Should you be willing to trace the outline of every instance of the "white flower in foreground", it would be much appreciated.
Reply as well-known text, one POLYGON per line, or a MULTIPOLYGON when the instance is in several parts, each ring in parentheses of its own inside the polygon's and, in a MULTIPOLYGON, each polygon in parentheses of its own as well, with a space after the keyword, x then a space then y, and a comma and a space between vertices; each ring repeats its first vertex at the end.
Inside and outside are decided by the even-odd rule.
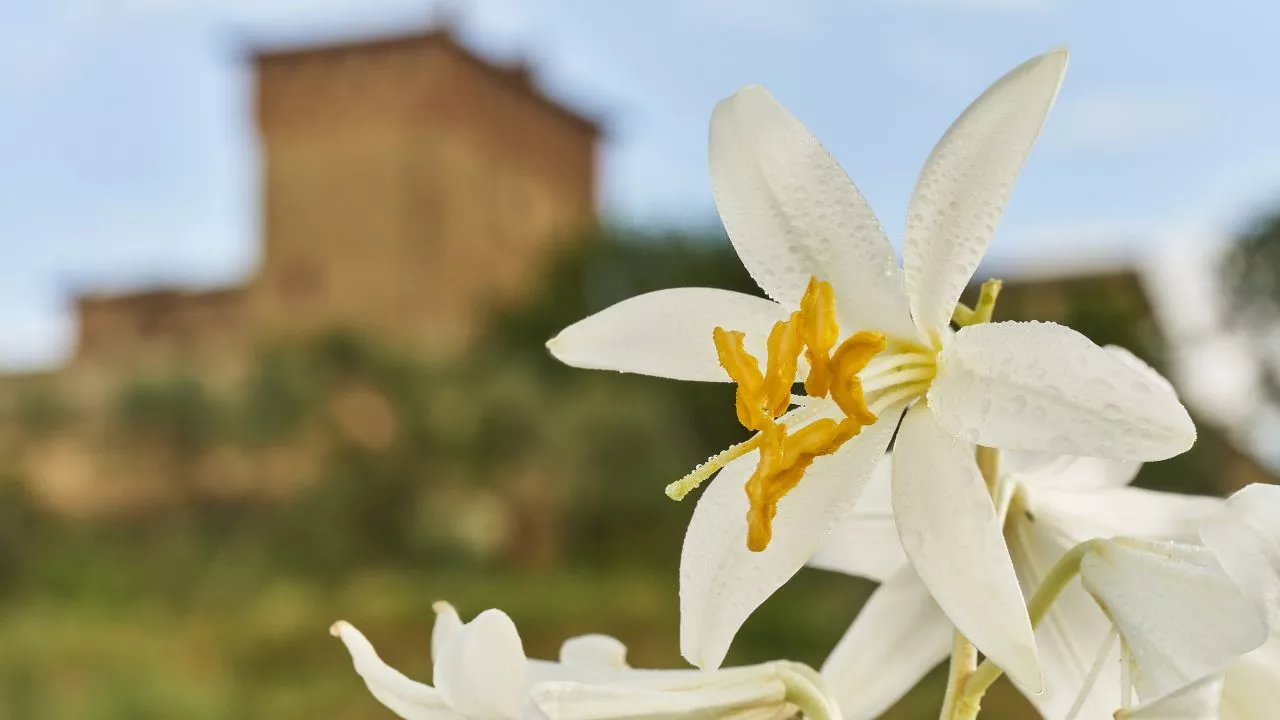
POLYGON ((431 650, 434 669, 434 687, 411 680, 383 662, 367 639, 350 624, 340 621, 330 629, 348 648, 356 670, 376 699, 400 717, 409 720, 606 720, 614 718, 733 720, 768 720, 793 717, 798 711, 815 720, 840 720, 839 711, 820 690, 821 679, 804 665, 782 661, 715 671, 630 669, 625 660, 626 648, 614 638, 595 634, 573 638, 562 644, 559 662, 527 660, 517 629, 507 615, 499 610, 487 610, 465 625, 448 603, 437 603, 431 650))
POLYGON ((898 437, 892 502, 903 547, 922 580, 957 627, 1020 684, 1036 690, 1041 680, 1030 624, 991 500, 967 444, 1138 460, 1163 459, 1190 448, 1196 434, 1184 407, 1147 374, 1128 367, 1074 331, 1052 323, 979 323, 953 334, 948 323, 995 230, 1020 169, 1057 94, 1068 56, 1061 49, 1028 61, 997 81, 953 123, 926 162, 908 208, 903 268, 871 209, 844 172, 805 127, 761 87, 747 87, 717 105, 710 127, 710 167, 717 207, 737 253, 769 299, 701 287, 667 290, 631 298, 567 328, 547 345, 566 364, 688 380, 737 382, 739 420, 756 435, 720 454, 670 489, 677 496, 719 471, 699 502, 686 536, 681 566, 681 640, 683 656, 699 667, 717 668, 743 621, 818 550, 834 523, 850 510, 908 406, 898 437), (792 381, 804 376, 806 396, 791 397, 792 381))
MULTIPOLYGON (((842 520, 810 565, 882 582, 823 665, 822 673, 847 720, 877 718, 951 652, 953 626, 906 562, 894 531, 889 499, 891 456, 886 455, 852 512, 842 520)), ((1077 543, 1093 538, 1124 534, 1153 539, 1192 540, 1202 521, 1221 506, 1222 499, 1160 492, 1127 487, 1142 464, 1082 457, 1032 458, 1014 455, 1001 460, 996 496, 1009 504, 1003 530, 1024 595, 1029 599, 1054 564, 1077 543)), ((1085 680, 1096 649, 1110 631, 1110 622, 1076 580, 1071 582, 1036 629, 1036 639, 1045 678, 1045 692, 1025 694, 1044 718, 1065 718, 1085 680)), ((1119 683, 1119 662, 1104 666, 1104 675, 1082 709, 1081 718, 1108 718, 1115 707, 1114 687, 1119 683)), ((1119 348, 1107 348, 1127 358, 1132 357, 1119 348)))
MULTIPOLYGON (((1249 663, 1247 653, 1263 646, 1274 629, 1280 566, 1280 486, 1252 485, 1228 499, 1220 513, 1204 523, 1201 530, 1202 546, 1121 538, 1094 542, 1080 562, 1081 582, 1111 621, 1119 638, 1122 656, 1121 705, 1127 711, 1132 690, 1144 701, 1171 695, 1204 678, 1249 663)), ((1234 700, 1245 709, 1256 701, 1242 685, 1234 700)), ((1096 677, 1095 673, 1086 684, 1086 690, 1096 677)))

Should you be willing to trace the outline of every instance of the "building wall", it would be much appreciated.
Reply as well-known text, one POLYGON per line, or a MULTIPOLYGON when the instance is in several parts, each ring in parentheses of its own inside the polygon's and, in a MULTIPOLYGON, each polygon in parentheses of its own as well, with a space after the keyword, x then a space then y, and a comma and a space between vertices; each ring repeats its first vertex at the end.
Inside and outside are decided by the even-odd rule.
POLYGON ((476 59, 442 33, 412 38, 262 57, 259 62, 259 114, 264 160, 266 207, 262 272, 254 283, 252 304, 257 333, 268 336, 310 331, 325 325, 352 325, 373 330, 422 351, 447 355, 464 347, 495 304, 527 293, 548 250, 593 218, 595 128, 541 98, 521 73, 502 70, 476 59))
POLYGON ((241 289, 226 289, 204 292, 193 292, 165 289, 118 295, 82 296, 76 300, 79 319, 77 353, 74 363, 79 369, 129 367, 141 372, 166 368, 190 358, 202 358, 210 362, 224 361, 244 352, 245 296, 241 289))

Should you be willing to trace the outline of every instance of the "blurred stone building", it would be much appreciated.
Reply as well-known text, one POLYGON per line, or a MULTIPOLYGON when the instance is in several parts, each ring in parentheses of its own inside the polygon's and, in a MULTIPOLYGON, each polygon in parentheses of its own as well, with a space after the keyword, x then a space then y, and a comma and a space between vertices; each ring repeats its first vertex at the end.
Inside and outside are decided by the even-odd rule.
POLYGON ((74 299, 78 328, 73 355, 62 368, 0 378, 0 438, 0 459, 23 475, 46 504, 71 515, 90 515, 174 501, 179 473, 214 495, 248 491, 285 494, 312 473, 318 449, 298 442, 253 452, 200 452, 201 460, 120 442, 116 426, 129 394, 154 378, 168 384, 169 403, 199 403, 203 389, 234 389, 255 367, 261 348, 340 329, 424 361, 457 356, 469 349, 493 311, 519 304, 535 287, 552 255, 595 223, 595 168, 599 126, 540 92, 526 65, 498 65, 471 52, 444 26, 409 34, 319 46, 258 51, 252 55, 261 171, 261 245, 257 270, 240 285, 206 290, 158 286, 120 294, 83 294, 74 299))
POLYGON ((347 326, 428 357, 455 353, 465 348, 494 307, 519 299, 536 280, 544 260, 561 242, 594 221, 595 158, 598 126, 540 93, 525 66, 499 67, 466 50, 445 28, 404 36, 255 54, 256 118, 260 139, 263 200, 262 245, 258 272, 242 286, 198 292, 161 288, 123 294, 77 297, 78 337, 70 371, 104 379, 194 365, 206 371, 233 370, 261 341, 347 326))

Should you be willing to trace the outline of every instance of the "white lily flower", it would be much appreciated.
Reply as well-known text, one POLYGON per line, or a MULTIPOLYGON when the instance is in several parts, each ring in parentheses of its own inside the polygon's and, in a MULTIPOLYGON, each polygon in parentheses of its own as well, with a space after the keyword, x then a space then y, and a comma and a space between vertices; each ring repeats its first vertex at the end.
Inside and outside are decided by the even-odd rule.
POLYGON ((1149 376, 1126 366, 1076 332, 1052 323, 985 323, 952 333, 948 323, 999 222, 1014 181, 1055 98, 1068 59, 1063 49, 1024 62, 981 95, 948 130, 925 164, 909 206, 903 268, 868 204, 841 168, 803 125, 761 87, 749 86, 717 105, 710 127, 710 167, 717 207, 738 255, 769 299, 700 287, 666 290, 631 298, 567 328, 547 345, 566 364, 688 380, 737 382, 739 419, 756 435, 716 456, 668 490, 677 497, 719 472, 700 500, 689 527, 681 562, 681 642, 683 655, 698 667, 717 668, 744 619, 818 551, 834 524, 851 509, 907 407, 898 438, 892 503, 907 556, 937 602, 965 635, 1023 686, 1036 690, 1041 680, 1032 630, 991 500, 967 445, 974 442, 993 447, 1143 460, 1168 458, 1189 448, 1196 434, 1184 407, 1149 376), (804 376, 807 396, 791 397, 792 381, 804 376))
POLYGON ((1225 670, 1233 662, 1265 641, 1268 631, 1265 621, 1255 612, 1250 600, 1224 571, 1212 552, 1203 546, 1120 538, 1098 542, 1082 559, 1079 578, 1118 631, 1123 655, 1121 667, 1129 677, 1122 681, 1122 693, 1127 694, 1129 684, 1143 700, 1166 695, 1208 675, 1225 670))
POLYGON ((597 634, 572 638, 563 644, 558 662, 528 660, 513 621, 500 610, 487 610, 465 625, 450 604, 436 603, 437 616, 431 643, 435 687, 414 681, 384 663, 366 638, 349 623, 334 623, 330 632, 341 639, 351 655, 356 670, 376 699, 405 720, 608 720, 616 718, 731 720, 780 720, 802 713, 813 720, 840 720, 839 712, 821 690, 821 677, 805 666, 784 661, 707 672, 696 670, 643 670, 630 668, 625 661, 626 648, 618 640, 597 634))
MULTIPOLYGON (((822 673, 848 720, 877 718, 951 653, 953 626, 905 561, 893 529, 893 518, 888 501, 892 456, 886 455, 851 513, 838 526, 809 565, 882 581, 823 665, 822 673)), ((1160 492, 1127 487, 1142 464, 1082 457, 1039 458, 1011 455, 1001 462, 996 496, 1009 503, 1003 530, 1024 595, 1029 599, 1059 558, 1075 545, 1090 538, 1123 534, 1153 539, 1192 540, 1201 522, 1221 506, 1222 499, 1160 492)), ((1035 630, 1045 681, 1045 692, 1025 695, 1045 718, 1065 718, 1088 674, 1095 650, 1110 631, 1110 622, 1076 580, 1068 586, 1035 630)), ((1114 687, 1119 684, 1119 651, 1114 652, 1117 662, 1104 665, 1102 678, 1083 705, 1080 718, 1109 718, 1114 707, 1114 687)))
POLYGON ((1128 709, 1131 687, 1142 700, 1170 695, 1210 675, 1237 668, 1235 704, 1247 710, 1255 704, 1247 680, 1255 663, 1273 660, 1264 644, 1276 627, 1280 563, 1280 487, 1255 484, 1227 499, 1219 513, 1201 525, 1202 546, 1119 538, 1094 542, 1080 561, 1080 580, 1112 623, 1121 643, 1122 657, 1121 706, 1128 709), (1262 648, 1262 657, 1245 655, 1262 648))

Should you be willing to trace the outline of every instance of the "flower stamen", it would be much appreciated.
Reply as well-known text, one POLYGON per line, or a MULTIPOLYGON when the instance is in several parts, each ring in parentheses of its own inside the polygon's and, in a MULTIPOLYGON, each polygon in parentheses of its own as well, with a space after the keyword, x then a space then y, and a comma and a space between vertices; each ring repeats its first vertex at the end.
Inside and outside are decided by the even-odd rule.
POLYGON ((717 327, 712 334, 720 363, 737 386, 735 400, 739 423, 758 435, 714 457, 689 475, 666 488, 669 497, 682 497, 727 463, 757 448, 761 452, 757 467, 744 486, 749 500, 747 545, 753 551, 763 551, 770 543, 778 502, 798 484, 815 459, 832 453, 878 418, 868 405, 860 375, 888 343, 883 333, 860 331, 837 345, 839 333, 833 287, 829 283, 812 278, 796 311, 786 320, 775 323, 768 338, 765 371, 760 371, 760 362, 745 349, 745 333, 717 327), (789 425, 778 421, 796 401, 790 392, 796 381, 800 352, 804 353, 810 369, 803 385, 809 398, 830 398, 844 415, 843 419, 823 418, 802 426, 794 416, 789 425))

